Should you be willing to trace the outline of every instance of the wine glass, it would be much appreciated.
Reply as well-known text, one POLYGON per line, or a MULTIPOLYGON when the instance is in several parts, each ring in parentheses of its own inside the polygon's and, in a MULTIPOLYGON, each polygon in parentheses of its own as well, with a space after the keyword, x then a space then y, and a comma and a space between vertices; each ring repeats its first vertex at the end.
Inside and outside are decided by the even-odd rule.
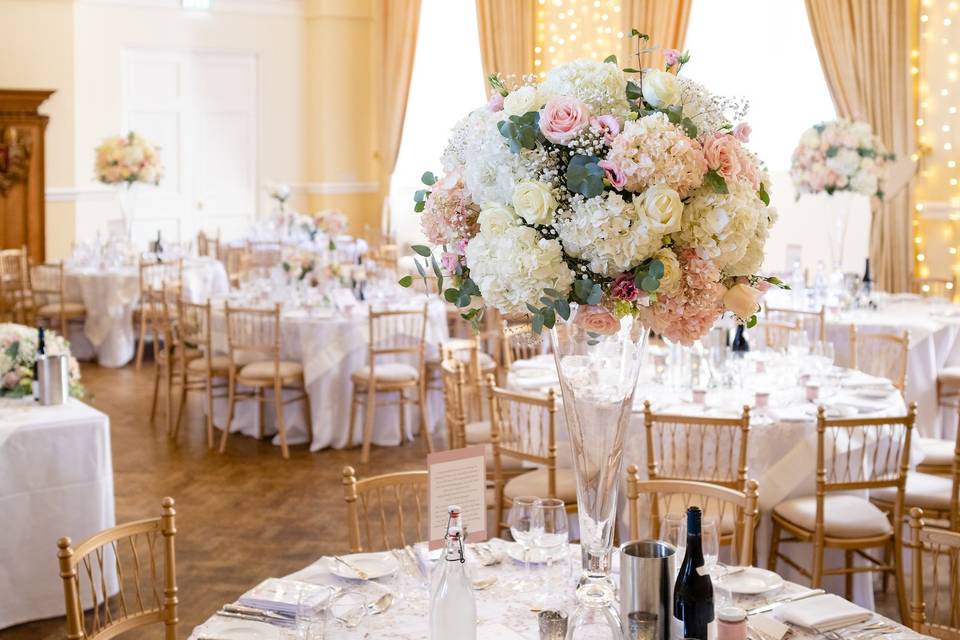
POLYGON ((360 592, 344 591, 335 596, 331 601, 329 606, 332 617, 342 624, 344 628, 351 629, 357 627, 360 623, 367 611, 367 600, 360 592))
POLYGON ((676 548, 677 565, 676 567, 679 571, 679 566, 685 554, 686 536, 686 514, 668 513, 661 520, 661 538, 676 548))
POLYGON ((324 636, 328 609, 335 592, 333 587, 306 585, 297 589, 296 627, 302 640, 321 640, 324 636))
POLYGON ((519 591, 527 591, 536 586, 536 582, 531 577, 529 554, 535 533, 534 526, 534 514, 539 498, 530 496, 520 496, 513 499, 507 521, 513 539, 522 547, 524 562, 524 576, 513 584, 513 589, 519 591))
POLYGON ((717 604, 722 605, 725 601, 723 585, 723 578, 726 574, 726 568, 719 563, 720 539, 720 528, 717 518, 704 517, 701 524, 701 539, 705 570, 714 582, 716 590, 717 604))
POLYGON ((568 540, 568 517, 563 499, 547 498, 538 501, 535 505, 533 515, 533 545, 541 551, 541 556, 545 558, 547 563, 547 583, 544 588, 544 592, 539 599, 545 608, 553 596, 552 585, 558 581, 553 580, 553 561, 558 558, 567 559, 566 547, 568 540))

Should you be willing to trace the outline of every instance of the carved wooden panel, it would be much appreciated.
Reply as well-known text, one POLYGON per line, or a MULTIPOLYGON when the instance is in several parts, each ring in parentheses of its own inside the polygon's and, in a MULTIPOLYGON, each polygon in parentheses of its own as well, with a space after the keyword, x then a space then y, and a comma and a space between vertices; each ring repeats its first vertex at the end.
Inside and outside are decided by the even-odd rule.
POLYGON ((44 134, 49 118, 36 110, 53 92, 48 90, 24 90, 0 89, 0 248, 16 248, 27 245, 31 260, 38 263, 44 261, 45 230, 44 134))

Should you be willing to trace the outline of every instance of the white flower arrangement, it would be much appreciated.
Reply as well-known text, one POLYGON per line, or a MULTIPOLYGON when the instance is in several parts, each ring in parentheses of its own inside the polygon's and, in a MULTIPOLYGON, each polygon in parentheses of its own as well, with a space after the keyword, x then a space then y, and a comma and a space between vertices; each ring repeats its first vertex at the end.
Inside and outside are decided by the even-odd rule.
POLYGON ((95 150, 95 172, 97 180, 105 184, 118 184, 125 183, 129 186, 137 182, 158 185, 163 175, 163 168, 160 161, 159 148, 135 132, 131 132, 124 136, 107 137, 95 150))
MULTIPOLYGON (((38 345, 38 331, 34 328, 12 323, 0 324, 0 397, 22 397, 31 394, 33 375, 33 367, 36 361, 38 345)), ((80 383, 80 370, 76 359, 71 355, 68 340, 47 329, 44 336, 45 352, 52 355, 67 355, 69 364, 69 380, 70 394, 75 397, 83 397, 86 393, 80 383)))
POLYGON ((848 191, 883 199, 885 182, 890 163, 895 159, 895 155, 889 152, 878 137, 874 135, 868 123, 843 119, 817 124, 803 132, 798 145, 793 153, 790 174, 799 198, 802 194, 824 192, 832 196, 835 192, 848 191))

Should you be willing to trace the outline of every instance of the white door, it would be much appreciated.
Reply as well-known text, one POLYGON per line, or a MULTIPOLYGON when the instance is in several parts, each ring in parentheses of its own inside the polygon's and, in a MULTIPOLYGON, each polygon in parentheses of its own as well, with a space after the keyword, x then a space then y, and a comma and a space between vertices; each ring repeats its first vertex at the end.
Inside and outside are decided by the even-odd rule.
POLYGON ((164 238, 185 241, 193 240, 199 230, 220 231, 225 240, 239 235, 256 214, 257 173, 256 58, 250 54, 131 50, 126 53, 124 95, 125 129, 136 131, 160 146, 165 175, 159 186, 139 188, 133 225, 134 241, 141 246, 161 232, 164 238))

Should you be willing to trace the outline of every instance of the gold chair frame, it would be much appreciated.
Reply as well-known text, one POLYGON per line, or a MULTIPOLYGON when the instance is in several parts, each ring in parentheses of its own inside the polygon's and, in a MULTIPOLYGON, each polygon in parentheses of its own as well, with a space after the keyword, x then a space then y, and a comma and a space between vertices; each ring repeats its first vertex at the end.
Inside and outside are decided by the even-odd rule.
POLYGON ((139 327, 135 366, 137 370, 141 369, 144 355, 147 332, 149 330, 154 341, 152 345, 153 355, 155 359, 158 353, 156 343, 158 336, 154 324, 158 319, 158 315, 163 312, 161 305, 157 304, 156 296, 167 285, 182 286, 183 276, 183 259, 165 261, 161 260, 146 260, 141 257, 139 265, 139 288, 140 298, 138 306, 134 311, 134 318, 139 327))
POLYGON ((893 377, 888 376, 881 372, 882 377, 890 377, 895 388, 903 393, 906 383, 909 342, 909 330, 901 333, 865 332, 859 332, 855 324, 851 324, 849 331, 850 359, 850 368, 857 369, 861 366, 861 357, 859 353, 859 345, 871 343, 880 344, 888 343, 898 346, 900 351, 899 356, 898 371, 893 377))
POLYGON ((410 471, 391 473, 358 480, 353 467, 345 466, 342 471, 342 479, 351 553, 371 550, 374 538, 371 529, 372 517, 380 522, 380 550, 386 550, 416 543, 426 539, 428 534, 428 520, 426 516, 429 475, 427 471, 410 471), (416 509, 412 519, 416 530, 415 539, 406 538, 406 525, 411 522, 404 511, 405 494, 412 498, 416 509), (361 511, 363 518, 363 529, 367 542, 366 548, 362 543, 361 528, 361 511), (393 510, 385 504, 385 497, 394 499, 393 510), (393 544, 390 535, 391 530, 398 535, 398 544, 393 544))
POLYGON ((772 307, 765 304, 765 317, 775 321, 779 318, 791 320, 800 324, 800 328, 805 330, 807 325, 807 321, 811 321, 815 322, 815 339, 821 341, 827 341, 826 326, 826 307, 822 305, 819 311, 811 311, 772 307))
POLYGON ((33 315, 37 321, 48 320, 51 327, 56 324, 57 329, 65 339, 69 339, 68 326, 69 320, 79 320, 85 317, 85 311, 82 307, 78 310, 67 311, 67 304, 65 290, 65 273, 64 264, 62 260, 58 263, 51 263, 36 265, 31 268, 31 283, 30 290, 32 297, 32 303, 33 315), (44 306, 56 305, 58 310, 56 315, 40 313, 44 306))
POLYGON ((29 325, 32 299, 30 292, 29 273, 29 259, 26 245, 19 249, 8 249, 0 250, 0 319, 7 318, 11 321, 29 325))
POLYGON ((155 623, 164 624, 164 640, 175 640, 178 620, 178 590, 176 580, 175 545, 174 540, 176 533, 174 499, 167 497, 162 500, 162 516, 124 524, 102 531, 73 547, 70 538, 64 537, 58 540, 58 559, 65 600, 68 640, 107 640, 130 630, 155 623), (109 587, 105 578, 105 550, 108 546, 112 551, 120 589, 116 597, 119 601, 120 613, 115 613, 110 606, 109 587), (121 549, 126 549, 125 542, 130 548, 134 564, 133 582, 136 588, 134 593, 126 594, 120 557, 121 549), (93 602, 88 633, 81 601, 81 573, 86 575, 93 602), (158 537, 162 539, 163 566, 162 601, 158 590, 156 558, 154 550, 158 537), (137 551, 137 536, 142 536, 148 541, 149 563, 145 568, 137 551), (150 591, 145 594, 140 583, 146 577, 150 578, 150 591), (148 606, 151 594, 154 606, 148 606))
POLYGON ((923 520, 924 512, 918 508, 912 508, 909 515, 910 537, 910 546, 912 553, 912 579, 910 617, 909 621, 912 629, 918 633, 946 640, 960 640, 960 532, 940 529, 927 529, 923 520), (924 571, 930 571, 934 580, 932 606, 924 600, 924 571), (945 593, 939 586, 940 570, 940 558, 945 555, 947 559, 949 586, 945 593), (945 616, 941 616, 940 595, 947 595, 945 616), (932 559, 925 561, 925 554, 932 559))
POLYGON ((763 320, 762 325, 764 333, 764 343, 767 349, 778 351, 788 349, 790 337, 794 332, 803 332, 804 330, 800 320, 798 319, 793 322, 781 322, 770 320, 763 320))

